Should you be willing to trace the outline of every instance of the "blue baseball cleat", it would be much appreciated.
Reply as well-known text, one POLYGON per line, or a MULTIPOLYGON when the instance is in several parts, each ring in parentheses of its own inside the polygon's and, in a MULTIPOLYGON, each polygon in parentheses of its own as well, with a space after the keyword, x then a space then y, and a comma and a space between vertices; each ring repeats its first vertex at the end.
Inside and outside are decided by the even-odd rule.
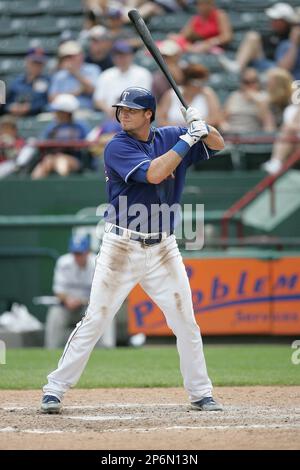
POLYGON ((52 414, 56 414, 60 413, 62 404, 60 400, 56 397, 51 395, 45 395, 42 400, 41 409, 42 413, 52 414))
POLYGON ((194 402, 191 403, 192 408, 201 411, 223 411, 223 407, 214 400, 213 397, 204 397, 198 401, 194 402))

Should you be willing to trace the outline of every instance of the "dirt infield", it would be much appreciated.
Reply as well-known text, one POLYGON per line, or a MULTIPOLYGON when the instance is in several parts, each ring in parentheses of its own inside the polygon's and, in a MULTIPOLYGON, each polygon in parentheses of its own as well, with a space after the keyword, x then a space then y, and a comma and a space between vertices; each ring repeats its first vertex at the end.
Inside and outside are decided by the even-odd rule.
POLYGON ((63 414, 59 415, 42 415, 39 410, 41 395, 39 391, 0 391, 0 449, 160 449, 165 450, 190 449, 300 449, 300 387, 290 387, 224 387, 215 389, 215 397, 224 404, 224 412, 200 412, 192 410, 187 402, 185 393, 181 388, 161 389, 119 389, 73 390, 68 393, 64 402, 63 414))

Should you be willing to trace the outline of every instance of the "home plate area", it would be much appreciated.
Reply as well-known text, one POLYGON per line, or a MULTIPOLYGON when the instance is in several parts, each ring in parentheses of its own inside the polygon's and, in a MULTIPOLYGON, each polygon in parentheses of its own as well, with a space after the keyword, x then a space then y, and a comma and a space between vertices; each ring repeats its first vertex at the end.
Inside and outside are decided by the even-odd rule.
POLYGON ((168 389, 159 388, 149 389, 124 389, 72 390, 66 396, 61 415, 45 415, 39 412, 41 393, 37 391, 0 391, 0 449, 158 449, 165 449, 169 450, 186 449, 298 449, 300 445, 300 387, 294 387, 224 387, 215 389, 214 397, 224 405, 224 412, 201 412, 191 409, 184 390, 178 388, 168 389))

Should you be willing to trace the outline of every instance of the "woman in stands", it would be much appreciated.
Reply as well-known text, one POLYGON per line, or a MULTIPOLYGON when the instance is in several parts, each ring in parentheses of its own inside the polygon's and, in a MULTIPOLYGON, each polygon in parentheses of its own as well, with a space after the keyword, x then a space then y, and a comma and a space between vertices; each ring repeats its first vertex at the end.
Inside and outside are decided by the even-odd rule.
POLYGON ((278 128, 282 125, 283 115, 284 111, 291 101, 293 76, 287 70, 277 67, 271 69, 267 72, 266 79, 266 89, 268 97, 270 108, 272 112, 275 122, 276 127, 278 128))
MULTIPOLYGON (((213 89, 205 85, 209 75, 209 72, 207 68, 199 64, 189 64, 183 71, 183 79, 182 94, 189 106, 192 106, 202 111, 202 119, 212 126, 219 126, 221 119, 221 106, 217 96, 213 89)), ((158 126, 180 125, 185 126, 185 121, 180 110, 180 103, 176 95, 172 90, 168 90, 161 99, 158 106, 157 115, 158 126)))
POLYGON ((263 170, 273 175, 281 171, 283 165, 293 152, 300 149, 300 103, 296 104, 292 104, 287 107, 283 115, 283 123, 280 129, 279 135, 274 143, 270 160, 269 160, 262 165, 263 170))
POLYGON ((263 131, 270 132, 275 130, 275 122, 269 104, 268 99, 265 93, 261 91, 260 81, 257 71, 253 68, 247 68, 241 76, 240 88, 229 95, 224 107, 224 120, 221 127, 224 132, 233 133, 255 133, 263 131))
POLYGON ((225 11, 218 8, 216 8, 214 0, 197 0, 197 8, 198 14, 192 17, 182 30, 179 36, 172 36, 172 39, 176 38, 176 40, 186 52, 197 53, 217 53, 222 51, 232 39, 232 30, 229 18, 225 11))

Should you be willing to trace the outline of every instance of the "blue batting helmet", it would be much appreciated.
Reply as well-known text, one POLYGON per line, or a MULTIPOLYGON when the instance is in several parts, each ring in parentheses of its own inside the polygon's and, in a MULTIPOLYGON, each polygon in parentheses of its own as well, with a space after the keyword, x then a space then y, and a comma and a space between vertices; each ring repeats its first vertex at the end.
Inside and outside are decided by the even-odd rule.
POLYGON ((119 122, 118 113, 118 108, 122 107, 126 107, 134 109, 151 109, 152 113, 151 123, 155 119, 156 103, 155 97, 153 96, 151 92, 144 88, 140 87, 129 87, 123 91, 121 95, 120 100, 117 104, 113 105, 113 107, 116 107, 116 117, 119 122))

